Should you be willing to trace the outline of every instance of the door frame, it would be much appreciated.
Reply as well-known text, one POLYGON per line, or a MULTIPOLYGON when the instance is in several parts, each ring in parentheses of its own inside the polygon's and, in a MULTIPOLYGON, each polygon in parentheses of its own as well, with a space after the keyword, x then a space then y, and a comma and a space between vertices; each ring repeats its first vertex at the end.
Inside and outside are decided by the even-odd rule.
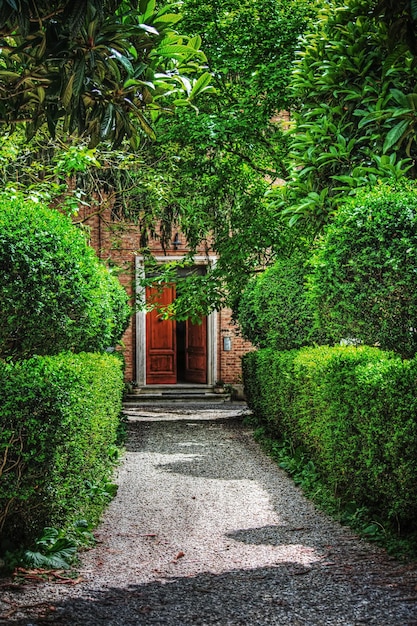
MULTIPOLYGON (((136 325, 136 383, 138 387, 142 387, 146 386, 146 310, 137 310, 135 317, 136 325)), ((215 311, 207 316, 207 385, 212 386, 217 379, 217 315, 215 311)), ((135 256, 136 298, 138 305, 144 305, 146 300, 145 288, 140 287, 139 280, 143 278, 145 273, 143 256, 135 256)), ((216 265, 216 257, 197 256, 193 258, 194 265, 199 266, 216 265)), ((155 259, 158 263, 163 264, 169 262, 182 260, 184 256, 156 256, 155 259)))

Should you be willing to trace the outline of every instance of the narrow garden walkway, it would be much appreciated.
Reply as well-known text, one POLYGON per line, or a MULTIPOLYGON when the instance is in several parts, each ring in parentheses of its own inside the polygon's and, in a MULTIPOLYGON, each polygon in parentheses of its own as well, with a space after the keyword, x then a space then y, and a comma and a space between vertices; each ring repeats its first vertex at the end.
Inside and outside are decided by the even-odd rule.
POLYGON ((145 408, 131 411, 126 455, 118 471, 119 490, 97 532, 99 544, 83 555, 76 584, 34 583, 16 590, 4 583, 0 591, 0 623, 33 626, 56 624, 72 626, 183 625, 343 625, 373 624, 380 626, 417 625, 417 569, 388 557, 380 550, 365 543, 315 509, 302 495, 287 476, 261 451, 242 421, 243 407, 229 404, 210 407, 145 408))

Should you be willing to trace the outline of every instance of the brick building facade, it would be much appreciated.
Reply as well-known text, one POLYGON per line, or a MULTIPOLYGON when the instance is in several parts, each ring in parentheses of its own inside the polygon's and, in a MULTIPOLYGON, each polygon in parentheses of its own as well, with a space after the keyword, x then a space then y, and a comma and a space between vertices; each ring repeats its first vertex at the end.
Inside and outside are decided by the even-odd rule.
MULTIPOLYGON (((207 316, 200 328, 187 323, 184 329, 179 323, 177 328, 167 326, 176 322, 167 321, 162 323, 155 314, 146 313, 142 309, 135 313, 123 338, 124 353, 126 365, 125 378, 140 387, 154 384, 158 382, 172 384, 183 382, 200 382, 212 386, 218 379, 231 384, 238 384, 241 380, 241 356, 254 347, 241 337, 237 326, 233 323, 230 309, 224 309, 207 316), (165 370, 172 365, 176 372, 164 380, 160 372, 155 376, 150 370, 151 361, 155 363, 160 370, 165 370), (163 347, 163 333, 169 337, 171 345, 163 347), (157 352, 151 350, 151 344, 156 336, 157 352), (189 344, 184 343, 181 332, 189 338, 189 344), (198 344, 202 340, 206 347, 201 350, 198 344), (196 364, 200 372, 193 371, 196 364), (152 332, 151 324, 157 325, 152 332), (182 365, 185 358, 188 365, 182 365)), ((89 227, 90 242, 101 259, 110 261, 122 269, 120 280, 134 301, 142 296, 137 286, 139 274, 143 271, 143 259, 138 251, 140 247, 140 236, 138 228, 135 224, 112 220, 110 209, 94 212, 88 207, 80 209, 77 219, 89 227)), ((160 264, 181 257, 186 251, 183 246, 172 246, 164 252, 159 241, 150 242, 150 248, 160 264)), ((196 254, 196 266, 203 267, 215 261, 215 256, 208 255, 202 250, 196 254)))

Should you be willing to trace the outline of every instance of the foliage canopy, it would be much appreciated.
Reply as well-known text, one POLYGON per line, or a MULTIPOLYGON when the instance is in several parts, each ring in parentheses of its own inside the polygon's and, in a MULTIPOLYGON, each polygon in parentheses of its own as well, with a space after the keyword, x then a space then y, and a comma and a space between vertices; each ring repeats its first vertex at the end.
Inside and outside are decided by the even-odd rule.
MULTIPOLYGON (((163 217, 162 224, 176 225, 185 236, 193 252, 201 244, 217 254, 218 262, 206 274, 200 295, 193 294, 194 298, 207 303, 206 293, 214 294, 210 306, 221 307, 225 302, 234 303, 249 277, 259 268, 269 264, 281 248, 291 246, 287 225, 280 220, 275 207, 265 201, 265 193, 287 174, 284 159, 287 149, 284 131, 286 121, 275 114, 288 108, 291 100, 288 89, 291 67, 299 36, 317 10, 315 1, 296 2, 292 0, 243 1, 231 0, 202 3, 195 0, 186 0, 183 4, 183 29, 190 37, 199 32, 217 94, 205 93, 198 100, 198 116, 189 107, 179 110, 175 119, 160 118, 157 125, 157 140, 151 152, 156 171, 163 183, 163 193, 154 208, 163 217)), ((182 300, 176 303, 178 315, 183 314, 182 300)))
POLYGON ((129 140, 133 148, 137 148, 141 134, 153 136, 152 112, 156 115, 165 107, 168 93, 171 102, 177 99, 182 103, 191 98, 209 82, 209 75, 198 76, 206 58, 200 49, 201 38, 180 36, 174 29, 180 18, 176 6, 168 4, 156 9, 154 0, 129 1, 123 0, 86 0, 74 3, 67 0, 58 0, 52 4, 41 0, 25 0, 17 3, 0 0, 0 122, 7 125, 24 123, 29 137, 36 133, 43 124, 47 123, 50 134, 54 137, 61 122, 64 132, 88 136, 91 147, 106 139, 118 147, 125 138, 129 140))
POLYGON ((375 1, 371 4, 366 0, 350 0, 341 6, 337 3, 325 3, 315 26, 302 39, 291 83, 295 105, 294 116, 295 125, 291 135, 289 174, 286 187, 275 192, 276 206, 294 223, 298 220, 303 220, 320 228, 329 221, 346 195, 354 195, 358 188, 375 185, 379 180, 391 182, 406 176, 414 177, 416 173, 411 157, 415 147, 416 66, 412 55, 407 49, 401 48, 401 54, 392 51, 389 44, 389 26, 391 18, 379 19, 375 1))
MULTIPOLYGON (((317 9, 315 0, 237 1, 203 3, 187 0, 180 7, 154 6, 152 0, 138 2, 102 2, 95 0, 73 5, 62 0, 52 7, 40 2, 36 4, 39 19, 34 19, 35 4, 23 4, 22 17, 5 3, 0 24, 9 47, 4 51, 3 87, 10 97, 0 102, 5 120, 26 119, 27 134, 37 133, 28 151, 19 138, 4 138, 0 158, 0 176, 5 185, 24 185, 32 196, 37 194, 49 201, 60 195, 69 210, 98 196, 104 206, 112 205, 114 218, 137 222, 145 255, 148 238, 160 236, 163 246, 168 246, 175 228, 183 232, 193 253, 201 245, 218 254, 220 262, 204 276, 197 294, 195 282, 190 287, 197 309, 223 306, 226 297, 233 302, 256 267, 265 266, 289 239, 286 225, 277 218, 276 208, 265 200, 265 192, 286 174, 284 123, 274 113, 290 107, 288 84, 298 38, 317 9), (126 153, 126 138, 135 148, 144 132, 157 141, 144 141, 134 155, 126 153), (28 77, 24 85, 11 73, 23 66, 28 77), (175 117, 159 114, 170 102, 177 108, 175 117), (67 174, 77 178, 75 191, 64 186, 67 174), (73 131, 83 135, 82 143, 69 133, 73 131), (136 105, 135 114, 129 114, 130 101, 136 105), (182 16, 181 35, 175 30, 182 16), (55 51, 58 34, 61 47, 55 51), (201 63, 207 71, 201 74, 201 63)), ((184 316, 189 310, 185 285, 176 290, 185 296, 177 300, 177 315, 184 316)), ((0 66, 0 93, 2 85, 2 70, 0 66)))

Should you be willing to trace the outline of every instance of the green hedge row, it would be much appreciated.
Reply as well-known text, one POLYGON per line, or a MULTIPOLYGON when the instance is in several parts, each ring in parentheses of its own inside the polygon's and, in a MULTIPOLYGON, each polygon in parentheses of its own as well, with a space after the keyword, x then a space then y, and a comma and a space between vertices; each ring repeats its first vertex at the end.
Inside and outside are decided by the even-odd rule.
POLYGON ((274 436, 287 439, 295 446, 304 448, 314 463, 324 482, 346 504, 353 502, 360 506, 366 506, 375 514, 406 530, 417 528, 417 359, 406 361, 391 353, 368 347, 323 347, 282 352, 266 349, 244 355, 243 364, 245 390, 250 408, 274 436))
POLYGON ((78 519, 97 520, 107 499, 104 486, 111 476, 120 421, 123 380, 121 359, 116 355, 83 353, 77 354, 64 353, 54 356, 35 356, 28 360, 14 363, 0 362, 0 535, 3 540, 3 549, 24 545, 38 535, 46 525, 62 528, 78 519))

